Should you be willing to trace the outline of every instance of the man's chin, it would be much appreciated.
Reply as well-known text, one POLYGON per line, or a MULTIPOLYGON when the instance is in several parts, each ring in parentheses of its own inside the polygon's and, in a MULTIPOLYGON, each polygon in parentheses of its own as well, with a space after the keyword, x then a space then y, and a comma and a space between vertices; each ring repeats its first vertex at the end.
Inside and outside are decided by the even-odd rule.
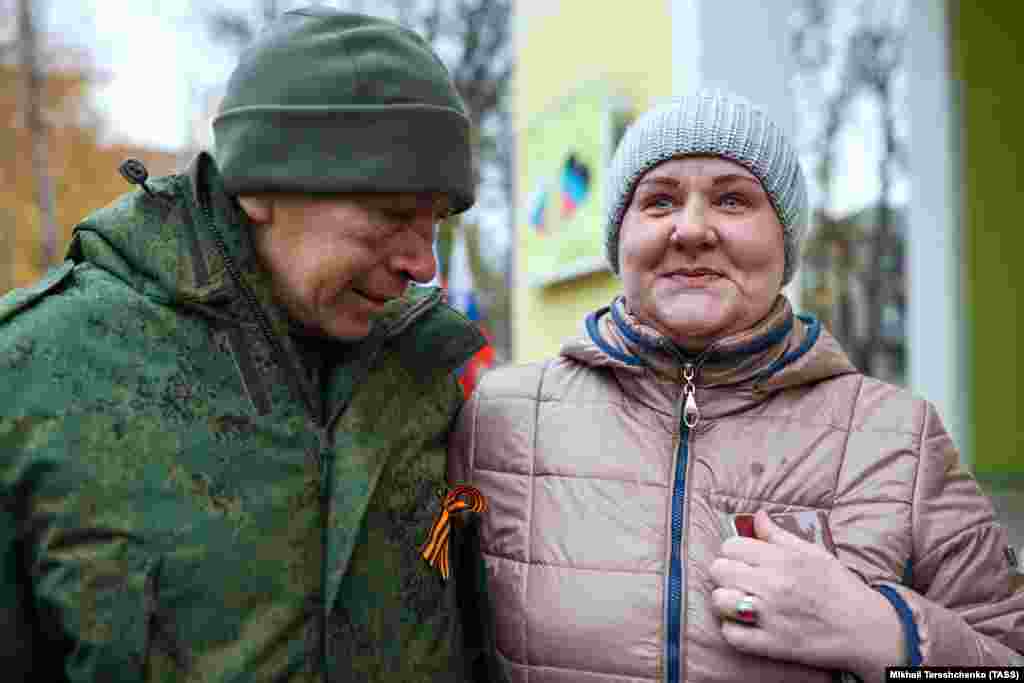
POLYGON ((345 342, 355 342, 366 338, 370 333, 372 326, 372 318, 358 319, 354 319, 350 317, 346 317, 345 319, 332 321, 329 324, 322 327, 325 335, 336 341, 345 342))

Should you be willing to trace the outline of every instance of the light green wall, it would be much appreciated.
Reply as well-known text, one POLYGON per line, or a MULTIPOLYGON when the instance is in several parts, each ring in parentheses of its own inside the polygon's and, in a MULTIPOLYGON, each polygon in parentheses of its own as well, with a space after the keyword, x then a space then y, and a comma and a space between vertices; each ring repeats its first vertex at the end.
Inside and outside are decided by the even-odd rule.
MULTIPOLYGON (((524 132, 531 121, 582 82, 604 79, 629 99, 637 112, 645 110, 653 101, 671 95, 671 43, 670 0, 635 0, 628 3, 628 12, 621 3, 586 0, 526 0, 516 3, 517 68, 513 83, 513 105, 516 133, 524 132)), ((516 361, 536 360, 556 354, 562 341, 579 331, 585 313, 608 303, 620 289, 620 281, 609 273, 598 273, 544 288, 531 287, 527 282, 524 258, 530 171, 530 161, 524 150, 525 135, 517 134, 517 254, 514 308, 514 353, 516 361)))
POLYGON ((1024 24, 1024 7, 1016 3, 953 2, 950 6, 953 41, 953 70, 962 126, 961 157, 964 244, 966 248, 964 282, 964 314, 969 326, 967 354, 975 474, 984 479, 1024 478, 1024 365, 1021 361, 1021 295, 1024 291, 1024 226, 1024 191, 1019 172, 1024 156, 1024 93, 1018 85, 1024 54, 1018 28, 1024 24))

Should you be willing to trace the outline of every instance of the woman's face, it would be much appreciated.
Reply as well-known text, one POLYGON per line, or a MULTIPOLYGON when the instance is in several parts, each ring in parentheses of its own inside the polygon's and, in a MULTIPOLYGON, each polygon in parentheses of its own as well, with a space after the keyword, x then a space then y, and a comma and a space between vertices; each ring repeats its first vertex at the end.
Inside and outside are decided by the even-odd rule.
POLYGON ((639 180, 621 225, 619 253, 624 292, 631 313, 690 351, 699 351, 718 339, 750 328, 768 313, 781 289, 784 266, 783 229, 765 191, 755 176, 739 164, 719 157, 694 156, 667 160, 649 170, 639 180))

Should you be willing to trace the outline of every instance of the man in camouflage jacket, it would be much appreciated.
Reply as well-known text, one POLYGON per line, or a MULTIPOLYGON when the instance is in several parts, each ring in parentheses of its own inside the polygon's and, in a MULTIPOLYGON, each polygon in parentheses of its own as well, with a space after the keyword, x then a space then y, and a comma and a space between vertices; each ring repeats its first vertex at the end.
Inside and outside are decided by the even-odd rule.
POLYGON ((452 372, 484 343, 475 327, 442 302, 440 289, 411 285, 434 278, 433 235, 439 216, 467 209, 474 202, 468 116, 443 67, 421 38, 389 22, 317 8, 287 13, 241 58, 215 124, 215 158, 201 153, 187 173, 144 182, 144 168, 121 169, 143 186, 79 223, 66 261, 36 284, 0 298, 0 677, 4 680, 137 681, 462 681, 455 590, 419 556, 444 484, 445 443, 462 398, 452 372))

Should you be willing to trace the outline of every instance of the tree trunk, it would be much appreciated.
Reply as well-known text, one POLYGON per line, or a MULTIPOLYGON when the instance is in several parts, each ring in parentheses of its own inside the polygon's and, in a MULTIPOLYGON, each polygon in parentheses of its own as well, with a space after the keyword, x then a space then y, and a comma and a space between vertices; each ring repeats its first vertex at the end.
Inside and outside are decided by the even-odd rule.
POLYGON ((15 241, 13 237, 14 225, 14 219, 13 212, 0 208, 0 297, 14 286, 14 245, 15 241))
POLYGON ((880 192, 878 221, 873 232, 871 253, 873 257, 869 265, 867 275, 868 335, 866 340, 865 357, 868 363, 865 372, 869 374, 875 374, 880 366, 878 355, 882 349, 882 318, 884 302, 883 289, 886 279, 886 275, 881 266, 885 263, 891 240, 892 228, 892 213, 890 205, 891 180, 890 173, 890 165, 894 152, 894 126, 892 118, 891 90, 888 78, 883 78, 877 90, 882 118, 883 152, 879 165, 880 192))
POLYGON ((24 82, 24 124, 31 138, 32 160, 36 184, 36 197, 43 235, 41 257, 43 267, 47 268, 56 260, 57 236, 52 178, 50 174, 47 133, 47 128, 42 112, 44 79, 38 64, 38 43, 35 24, 32 15, 32 0, 18 0, 19 45, 24 82))

